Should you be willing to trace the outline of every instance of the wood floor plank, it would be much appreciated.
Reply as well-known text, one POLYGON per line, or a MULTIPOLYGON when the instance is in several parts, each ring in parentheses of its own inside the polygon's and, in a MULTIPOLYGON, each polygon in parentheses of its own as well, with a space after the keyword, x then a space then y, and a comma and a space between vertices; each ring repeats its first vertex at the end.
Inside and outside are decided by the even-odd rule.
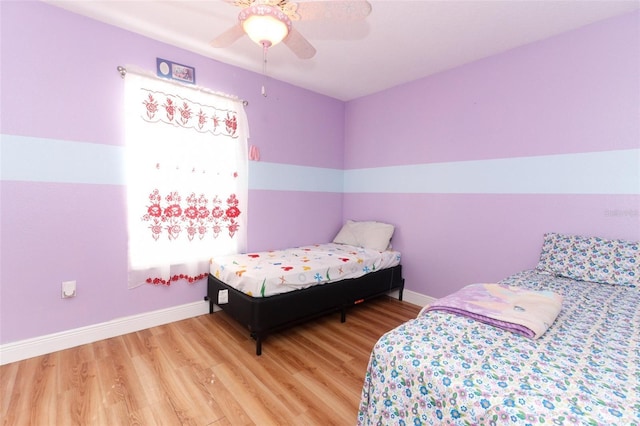
POLYGON ((321 424, 325 421, 327 412, 332 408, 322 401, 316 399, 310 400, 305 388, 287 369, 283 368, 281 359, 264 353, 265 360, 261 360, 260 365, 261 368, 257 370, 265 376, 260 379, 265 383, 269 383, 268 388, 276 393, 295 415, 293 424, 321 424), (312 423, 305 422, 313 420, 312 423), (305 419, 304 423, 300 420, 305 419))
POLYGON ((80 425, 96 411, 101 402, 92 396, 99 392, 98 382, 95 361, 90 357, 91 349, 85 345, 59 352, 59 363, 57 367, 58 377, 58 392, 60 396, 57 400, 57 424, 69 424, 80 425))
MULTIPOLYGON (((151 365, 153 372, 151 375, 157 384, 157 389, 165 404, 167 418, 174 418, 180 421, 180 424, 197 424, 194 417, 198 414, 193 408, 200 401, 198 389, 189 387, 188 380, 185 380, 182 370, 182 363, 175 364, 168 354, 172 353, 175 350, 170 346, 163 350, 162 343, 159 339, 158 344, 158 350, 146 355, 148 361, 151 365)), ((155 339, 162 335, 159 333, 154 335, 155 339)))
POLYGON ((20 393, 20 383, 18 380, 18 372, 24 364, 16 362, 14 363, 8 364, 0 368, 0 413, 9 413, 16 410, 15 405, 13 408, 11 404, 17 404, 18 396, 20 393), (12 395, 17 395, 16 398, 11 398, 12 395))
POLYGON ((23 402, 28 404, 30 424, 47 424, 51 418, 56 418, 58 406, 56 402, 57 390, 57 380, 55 367, 58 359, 59 353, 54 353, 37 357, 37 363, 36 370, 31 379, 32 381, 29 387, 28 396, 23 402))
POLYGON ((309 371, 305 370, 295 374, 296 379, 301 382, 308 392, 312 397, 320 399, 327 404, 331 408, 333 417, 344 419, 350 419, 351 422, 355 422, 355 413, 354 408, 358 405, 345 396, 339 385, 335 385, 335 381, 332 382, 327 376, 320 371, 309 371))
POLYGON ((227 390, 239 384, 241 388, 235 388, 234 395, 238 392, 243 397, 235 399, 244 406, 252 406, 251 410, 246 410, 248 415, 254 420, 260 420, 257 424, 267 423, 288 424, 287 419, 293 418, 292 411, 296 409, 289 404, 283 403, 282 388, 272 385, 278 382, 280 378, 270 376, 268 371, 260 366, 273 361, 270 357, 257 357, 252 350, 247 350, 246 345, 226 345, 222 341, 218 351, 226 357, 227 361, 212 368, 218 379, 223 382, 227 390))
POLYGON ((250 425, 254 424, 245 411, 243 403, 236 398, 231 389, 228 389, 220 379, 214 374, 209 382, 206 386, 213 399, 218 405, 222 413, 222 417, 217 417, 212 423, 217 424, 250 425))
POLYGON ((415 316, 421 308, 383 296, 347 310, 347 321, 341 324, 339 314, 332 314, 269 336, 263 342, 263 356, 255 356, 255 342, 244 327, 222 312, 197 317, 6 365, 0 367, 0 414, 3 425, 173 425, 216 426, 239 425, 343 425, 355 423, 362 385, 371 350, 381 335, 415 316))
POLYGON ((123 339, 121 336, 109 339, 109 345, 110 357, 98 360, 98 368, 100 372, 101 384, 105 398, 103 404, 116 403, 124 403, 128 412, 134 412, 148 404, 145 394, 139 391, 142 386, 139 378, 135 373, 135 369, 126 351, 123 339))

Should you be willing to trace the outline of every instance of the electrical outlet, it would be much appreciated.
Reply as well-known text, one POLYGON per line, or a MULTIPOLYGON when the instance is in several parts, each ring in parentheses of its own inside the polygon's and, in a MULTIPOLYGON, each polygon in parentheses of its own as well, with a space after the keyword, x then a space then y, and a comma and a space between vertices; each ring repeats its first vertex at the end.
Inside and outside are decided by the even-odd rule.
POLYGON ((75 297, 76 295, 76 281, 64 281, 66 282, 62 282, 62 298, 68 298, 75 297))

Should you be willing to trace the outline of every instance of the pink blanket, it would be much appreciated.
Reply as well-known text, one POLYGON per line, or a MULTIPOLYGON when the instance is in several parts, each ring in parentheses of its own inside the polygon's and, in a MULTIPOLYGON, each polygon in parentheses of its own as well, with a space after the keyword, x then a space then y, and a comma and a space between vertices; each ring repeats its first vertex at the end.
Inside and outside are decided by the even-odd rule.
POLYGON ((435 310, 460 314, 494 326, 499 327, 530 338, 537 339, 553 324, 562 307, 562 296, 550 291, 534 291, 518 287, 489 283, 471 284, 450 295, 435 301, 424 309, 423 312, 435 310))

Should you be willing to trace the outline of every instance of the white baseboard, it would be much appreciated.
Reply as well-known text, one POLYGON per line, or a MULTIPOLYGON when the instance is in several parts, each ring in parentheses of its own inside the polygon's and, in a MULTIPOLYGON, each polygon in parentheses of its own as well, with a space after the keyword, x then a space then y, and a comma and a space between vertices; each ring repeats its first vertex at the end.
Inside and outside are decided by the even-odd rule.
POLYGON ((209 313, 209 302, 201 301, 117 319, 102 323, 20 341, 0 345, 0 365, 6 364, 66 349, 125 334, 209 313))
POLYGON ((419 293, 404 289, 403 294, 403 300, 421 307, 428 305, 433 302, 435 298, 419 293))
MULTIPOLYGON (((435 300, 435 298, 405 289, 403 292, 403 301, 417 305, 423 307, 429 304, 435 300)), ((397 299, 399 296, 399 290, 394 290, 389 293, 389 296, 393 297, 397 299)))

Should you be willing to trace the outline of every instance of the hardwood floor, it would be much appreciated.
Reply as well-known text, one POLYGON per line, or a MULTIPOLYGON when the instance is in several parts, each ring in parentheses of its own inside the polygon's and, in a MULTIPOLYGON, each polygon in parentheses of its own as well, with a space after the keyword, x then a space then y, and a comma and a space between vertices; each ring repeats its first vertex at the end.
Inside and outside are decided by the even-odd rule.
POLYGON ((335 425, 355 425, 363 380, 372 347, 382 334, 418 314, 420 307, 383 296, 352 308, 347 313, 347 321, 340 324, 340 314, 336 313, 268 337, 264 340, 262 357, 255 356, 255 344, 246 331, 223 312, 193 318, 6 365, 0 367, 0 389, 2 421, 4 425, 335 425))

